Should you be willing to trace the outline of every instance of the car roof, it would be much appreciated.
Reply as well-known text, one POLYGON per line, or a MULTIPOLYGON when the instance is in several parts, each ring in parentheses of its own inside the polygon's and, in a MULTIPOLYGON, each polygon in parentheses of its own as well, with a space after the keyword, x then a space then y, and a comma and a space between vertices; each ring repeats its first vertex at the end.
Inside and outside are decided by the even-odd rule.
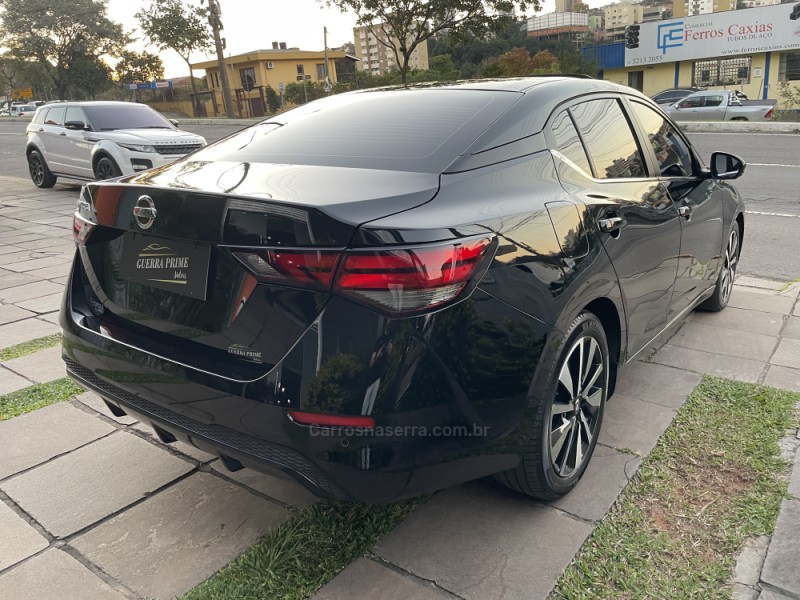
POLYGON ((54 102, 47 104, 41 106, 50 108, 53 107, 78 106, 135 106, 148 106, 141 103, 118 101, 54 101, 54 102))

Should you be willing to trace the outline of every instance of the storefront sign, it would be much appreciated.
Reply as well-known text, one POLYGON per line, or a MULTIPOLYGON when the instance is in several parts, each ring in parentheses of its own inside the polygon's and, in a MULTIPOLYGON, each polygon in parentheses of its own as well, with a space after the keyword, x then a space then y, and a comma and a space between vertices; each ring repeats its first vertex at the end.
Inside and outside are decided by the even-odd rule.
POLYGON ((632 26, 626 31, 625 66, 645 65, 715 57, 735 56, 745 54, 800 49, 800 3, 790 3, 701 15, 657 22, 650 22, 632 26))

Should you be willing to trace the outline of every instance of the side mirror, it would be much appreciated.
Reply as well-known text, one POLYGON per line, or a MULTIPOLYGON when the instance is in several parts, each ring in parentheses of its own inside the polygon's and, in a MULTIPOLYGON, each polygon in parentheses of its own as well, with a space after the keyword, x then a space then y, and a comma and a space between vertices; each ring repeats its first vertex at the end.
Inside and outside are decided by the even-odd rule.
POLYGON ((63 124, 66 129, 75 130, 81 131, 87 129, 86 123, 79 121, 67 121, 63 124))
POLYGON ((179 121, 175 119, 169 119, 169 122, 175 126, 176 127, 178 127, 179 123, 179 121))
POLYGON ((744 160, 732 154, 721 152, 713 152, 711 158, 711 178, 724 180, 735 179, 741 176, 745 170, 746 164, 744 160))

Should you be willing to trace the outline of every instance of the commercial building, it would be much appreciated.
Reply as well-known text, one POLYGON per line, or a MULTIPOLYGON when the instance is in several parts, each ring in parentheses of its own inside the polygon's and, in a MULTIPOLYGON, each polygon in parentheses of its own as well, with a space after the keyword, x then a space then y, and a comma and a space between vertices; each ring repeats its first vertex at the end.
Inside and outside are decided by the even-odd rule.
POLYGON ((737 0, 674 0, 673 7, 673 16, 677 18, 689 16, 735 10, 737 6, 737 0))
POLYGON ((570 12, 564 13, 554 12, 538 16, 530 17, 527 22, 527 36, 551 40, 568 39, 578 43, 585 39, 589 31, 588 14, 570 12))
POLYGON ((624 34, 626 26, 642 23, 644 19, 644 7, 639 3, 635 3, 624 1, 604 8, 605 37, 607 41, 624 39, 624 34))
MULTIPOLYGON (((290 83, 307 81, 324 82, 327 74, 331 83, 353 81, 357 58, 341 50, 328 50, 326 67, 326 53, 322 51, 304 51, 297 48, 287 48, 285 43, 273 42, 273 49, 262 49, 231 56, 225 59, 229 82, 234 98, 234 110, 241 117, 258 117, 266 114, 266 101, 265 90, 270 85, 277 93, 290 83)), ((209 91, 203 99, 211 102, 214 107, 207 111, 215 114, 222 111, 222 86, 218 63, 214 60, 192 64, 192 69, 205 69, 209 91)))
MULTIPOLYGON (((354 27, 355 56, 359 61, 359 68, 374 75, 384 74, 398 67, 394 52, 380 40, 388 41, 390 36, 395 46, 399 46, 399 39, 393 36, 390 28, 383 32, 380 24, 372 27, 375 33, 366 26, 354 27)), ((428 59, 427 42, 423 42, 416 47, 409 57, 409 65, 411 69, 427 70, 429 66, 428 59)))
POLYGON ((750 99, 778 98, 779 81, 800 81, 800 13, 795 3, 707 14, 628 26, 625 42, 584 48, 582 52, 596 59, 604 79, 631 86, 650 95, 671 87, 690 86, 743 91, 750 99))

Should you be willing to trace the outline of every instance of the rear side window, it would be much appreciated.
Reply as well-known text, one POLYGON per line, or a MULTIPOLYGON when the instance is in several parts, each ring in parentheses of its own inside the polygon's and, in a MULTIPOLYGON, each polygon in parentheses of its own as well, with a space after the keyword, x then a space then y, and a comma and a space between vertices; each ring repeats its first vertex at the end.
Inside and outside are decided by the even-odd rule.
POLYGON ((41 124, 44 123, 45 117, 45 116, 48 112, 49 109, 45 108, 38 110, 33 119, 33 123, 41 124))
POLYGON ((588 174, 591 174, 591 168, 584 148, 577 131, 567 111, 563 111, 555 117, 551 128, 556 146, 556 149, 577 166, 588 174))
POLYGON ((617 100, 611 99, 600 99, 582 103, 569 108, 586 145, 589 156, 594 168, 595 177, 601 179, 646 177, 647 174, 642 156, 634 135, 617 100))

